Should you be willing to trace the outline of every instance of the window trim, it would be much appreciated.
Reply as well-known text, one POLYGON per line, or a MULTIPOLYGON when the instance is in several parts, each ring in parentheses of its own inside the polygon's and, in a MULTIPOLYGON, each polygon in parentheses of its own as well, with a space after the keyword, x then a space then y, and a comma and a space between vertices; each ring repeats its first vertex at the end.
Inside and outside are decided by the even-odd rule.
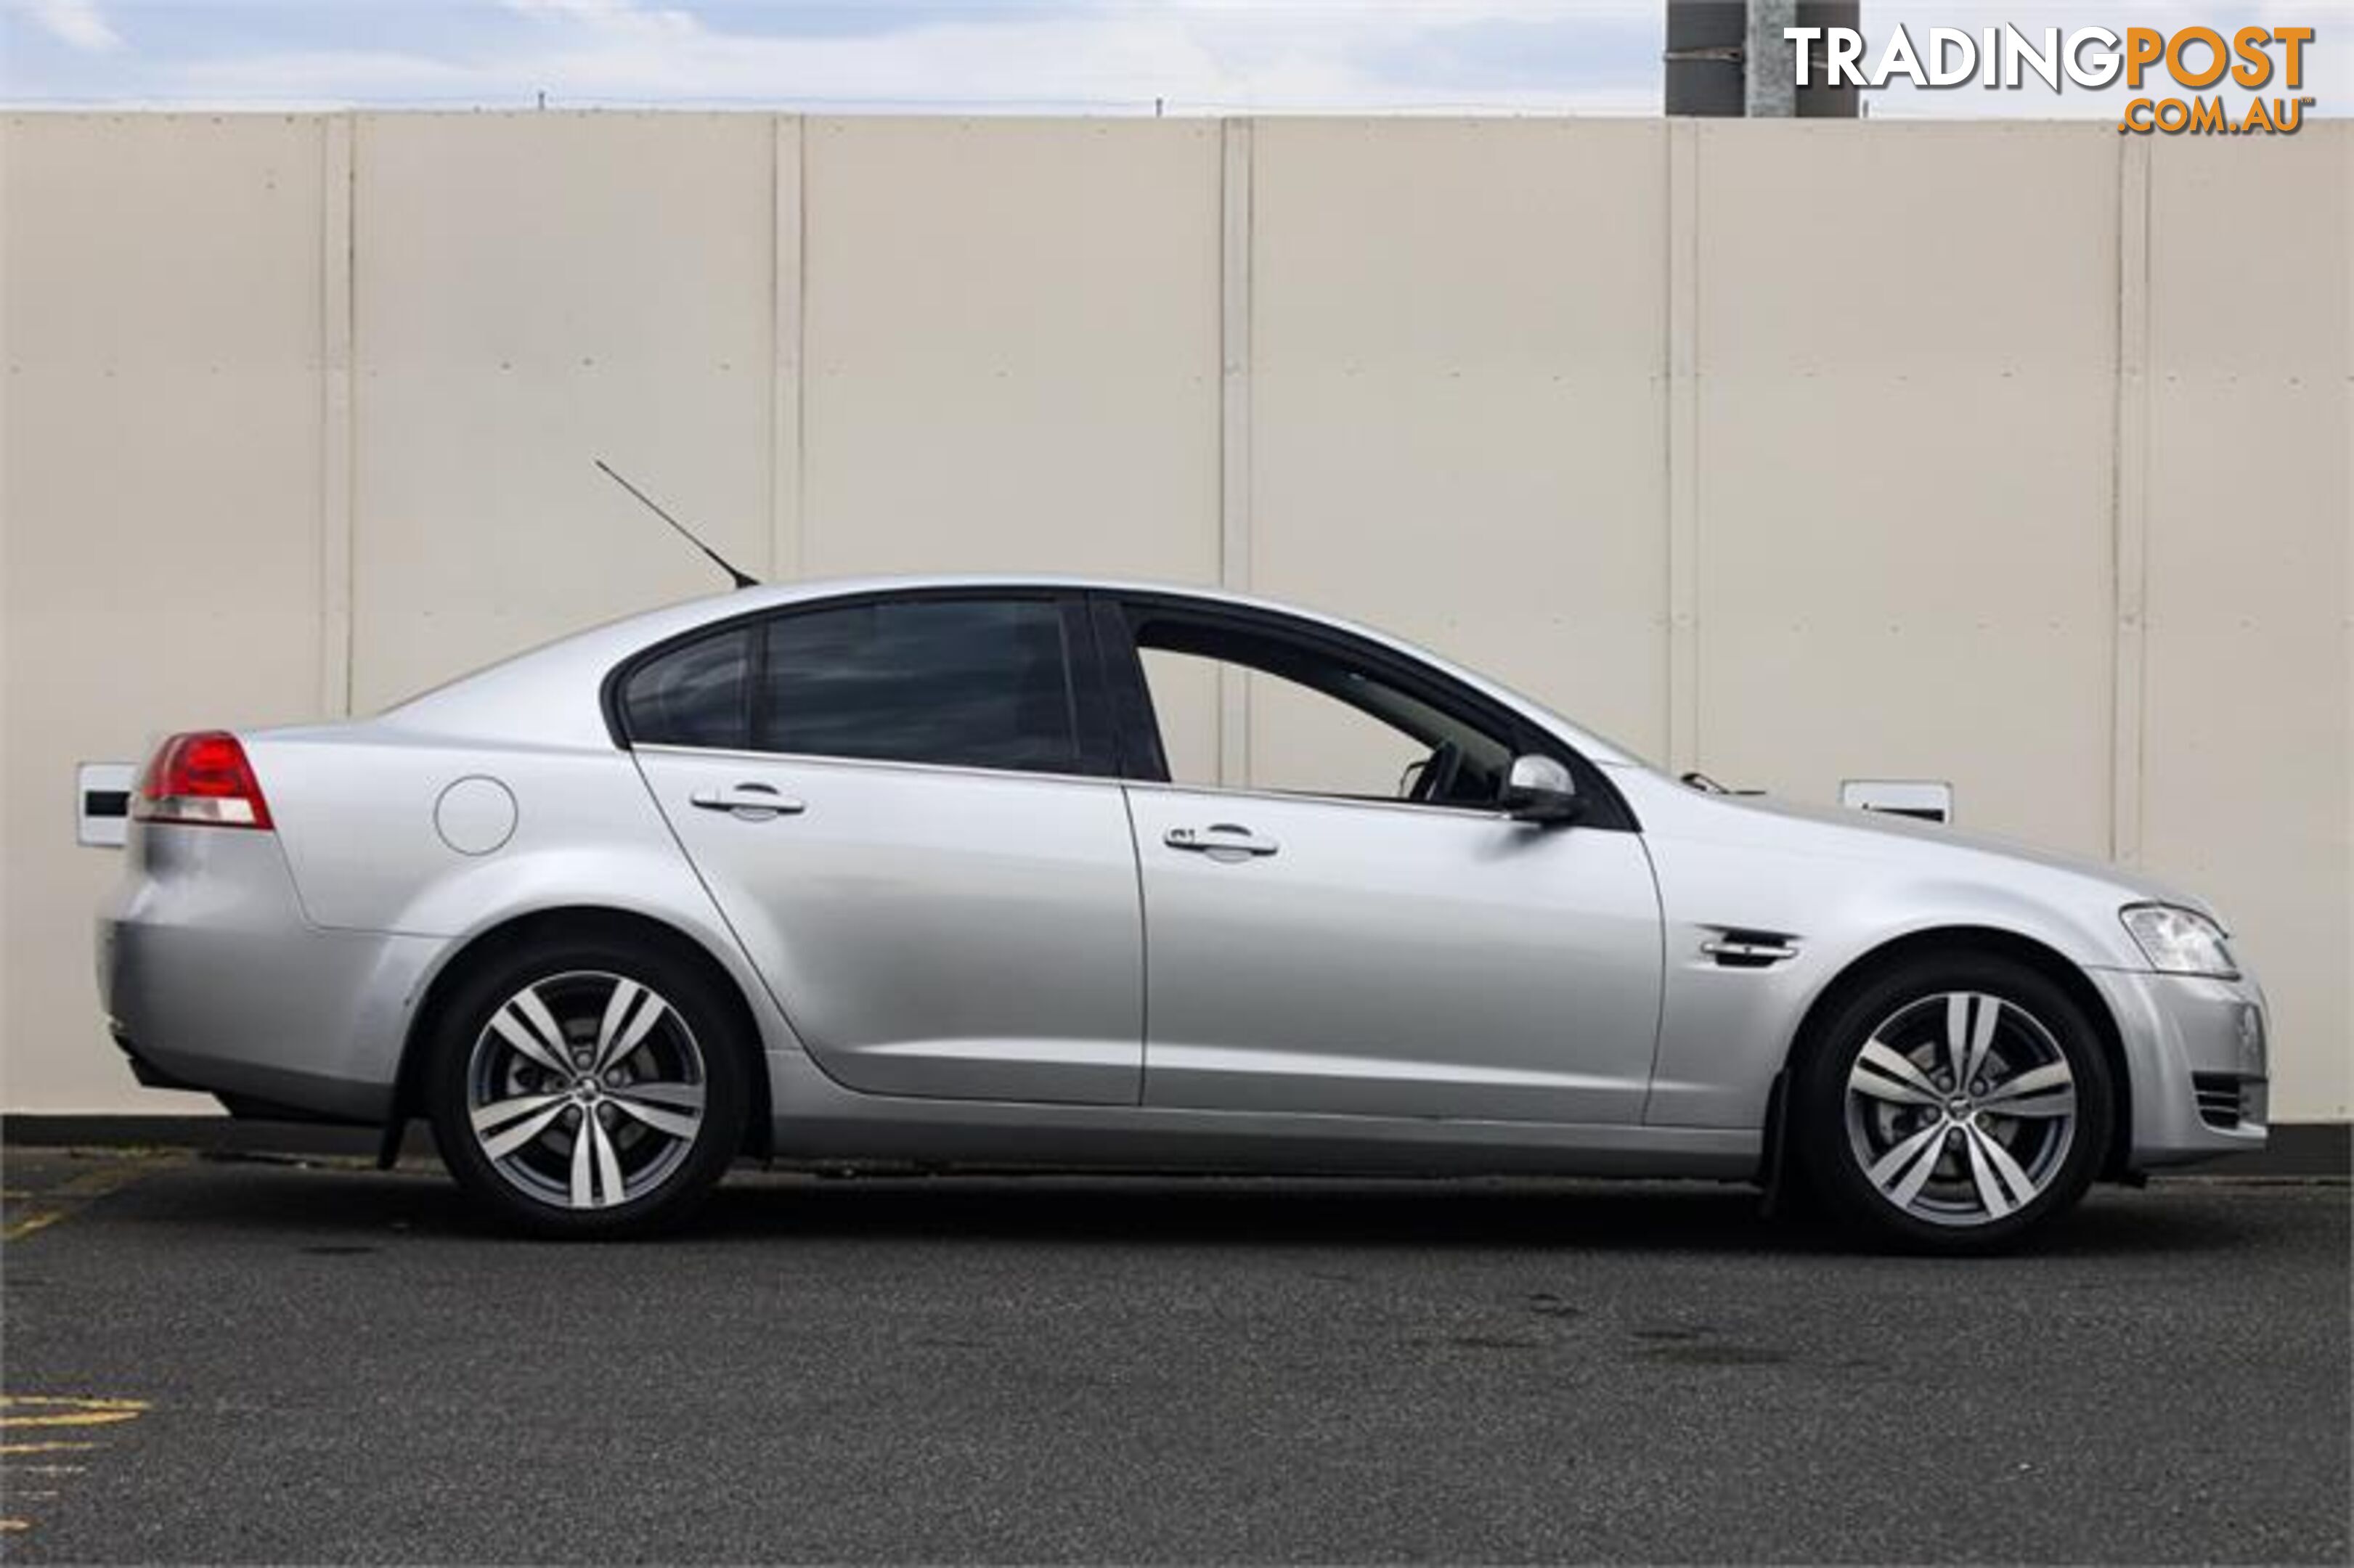
POLYGON ((763 607, 703 623, 638 649, 608 670, 599 695, 607 730, 618 748, 633 751, 639 745, 676 753, 870 764, 1019 778, 1119 779, 1113 723, 1106 693, 1101 649, 1083 590, 1047 587, 962 585, 935 588, 866 590, 763 607), (913 758, 853 758, 758 747, 758 694, 766 685, 769 626, 797 616, 871 606, 934 602, 1044 603, 1059 611, 1066 687, 1072 705, 1075 765, 1068 771, 987 768, 913 758), (643 666, 689 645, 741 630, 751 633, 746 663, 745 747, 713 747, 637 740, 630 732, 624 695, 629 680, 643 666))
POLYGON ((1509 818, 1502 809, 1449 803, 1371 800, 1359 796, 1219 785, 1182 785, 1172 780, 1135 635, 1136 621, 1157 618, 1176 619, 1291 645, 1306 655, 1352 662, 1369 669, 1409 694, 1506 738, 1514 756, 1529 753, 1551 756, 1569 768, 1587 806, 1574 826, 1587 830, 1638 832, 1639 824, 1621 793, 1598 767, 1564 739, 1507 705, 1401 652, 1329 625, 1267 609, 1155 592, 1104 590, 1091 594, 1101 668, 1118 735, 1115 748, 1123 779, 1132 783, 1208 793, 1360 807, 1394 806, 1417 810, 1509 818))

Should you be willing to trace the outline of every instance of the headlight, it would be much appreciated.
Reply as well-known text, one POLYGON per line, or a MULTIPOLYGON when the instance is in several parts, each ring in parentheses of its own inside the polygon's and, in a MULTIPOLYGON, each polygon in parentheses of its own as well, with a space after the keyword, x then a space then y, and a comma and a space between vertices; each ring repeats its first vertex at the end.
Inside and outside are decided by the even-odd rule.
POLYGON ((2121 919, 2154 969, 2168 973, 2200 975, 2236 979, 2240 972, 2226 945, 2223 930, 2200 913, 2177 906, 2152 904, 2127 906, 2121 911, 2121 919))

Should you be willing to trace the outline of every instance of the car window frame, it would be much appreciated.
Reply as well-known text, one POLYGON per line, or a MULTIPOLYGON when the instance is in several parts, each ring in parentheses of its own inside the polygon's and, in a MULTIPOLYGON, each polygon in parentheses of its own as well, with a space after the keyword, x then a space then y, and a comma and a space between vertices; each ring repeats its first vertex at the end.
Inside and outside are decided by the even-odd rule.
POLYGON ((779 758, 1010 778, 1118 779, 1116 739, 1097 634, 1084 591, 1045 587, 962 585, 931 589, 866 590, 769 606, 711 620, 639 649, 608 671, 600 689, 600 704, 609 733, 619 749, 633 750, 642 746, 674 753, 779 758), (769 627, 799 616, 875 606, 943 602, 1043 603, 1057 608, 1072 712, 1075 754, 1070 769, 1006 768, 972 764, 782 750, 759 746, 758 704, 766 684, 769 627), (737 632, 749 633, 745 681, 742 746, 711 747, 637 738, 631 733, 624 694, 631 676, 647 665, 685 647, 737 632))
POLYGON ((1405 654, 1328 624, 1257 606, 1146 591, 1098 591, 1090 595, 1092 622, 1114 730, 1120 778, 1131 784, 1204 792, 1378 810, 1392 809, 1511 819, 1508 808, 1217 784, 1179 784, 1172 780, 1134 628, 1144 619, 1172 619, 1288 646, 1303 656, 1351 662, 1458 721, 1503 738, 1512 753, 1550 756, 1569 768, 1585 807, 1575 825, 1587 830, 1637 832, 1639 827, 1626 800, 1597 766, 1557 735, 1507 705, 1405 654))

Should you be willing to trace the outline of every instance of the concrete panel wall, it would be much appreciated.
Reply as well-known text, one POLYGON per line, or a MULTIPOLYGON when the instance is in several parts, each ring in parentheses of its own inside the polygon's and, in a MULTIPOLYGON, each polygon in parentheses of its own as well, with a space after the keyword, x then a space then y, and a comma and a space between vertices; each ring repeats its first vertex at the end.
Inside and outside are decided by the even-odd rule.
POLYGON ((2354 960, 2354 760, 2349 754, 2354 630, 2349 598, 2354 498, 2354 124, 2338 121, 2263 153, 2243 143, 2190 141, 2157 149, 2150 171, 2147 301, 2148 459, 2142 863, 2208 895, 2234 920, 2270 987, 2280 1043, 2277 1103, 2305 1113, 2344 1117, 2354 1094, 2354 1017, 2349 989, 2354 960))
POLYGON ((0 690, 5 690, 5 812, 0 821, 0 894, 7 922, 0 965, 0 1065, 9 1108, 78 1108, 129 1104, 203 1109, 204 1102, 137 1094, 97 1024, 90 921, 117 861, 73 844, 72 768, 78 760, 130 758, 170 728, 295 721, 318 711, 323 626, 320 581, 323 122, 281 117, 128 116, 68 120, 11 116, 0 135, 0 334, 7 368, 0 468, 5 588, 0 605, 0 690))
MULTIPOLYGON (((1666 728, 1664 333, 1666 204, 1663 122, 1267 121, 1255 126, 1250 225, 1248 586, 1261 593, 1323 607, 1403 633, 1486 669, 1637 747, 1662 750, 1666 728)), ((1304 726, 1310 710, 1273 700, 1254 703, 1249 747, 1253 776, 1279 784, 1345 739, 1304 726)))
POLYGON ((726 586, 723 578, 590 465, 601 455, 756 575, 770 567, 772 343, 777 132, 762 116, 661 115, 374 116, 360 118, 353 157, 353 702, 363 712, 578 627, 726 586))
POLYGON ((2109 846, 2117 146, 2073 127, 1901 125, 1858 135, 1851 125, 1797 122, 1699 129, 1697 253, 1698 759, 1714 777, 1819 797, 1844 775, 1946 778, 1972 825, 2100 856, 2109 846), (1999 192, 2009 208, 2036 215, 2033 244, 1959 191, 1999 192))
MULTIPOLYGON (((1492 670, 1661 759, 1819 800, 1861 772, 1953 779, 1963 822, 2142 863, 2212 894, 2241 927, 2280 1008, 2278 1111, 2294 1119, 2348 1113, 2354 698, 2349 681, 2351 131, 2322 122, 2285 143, 2127 142, 2101 127, 1484 122, 980 122, 615 114, 203 118, 24 116, 5 123, 0 736, 0 1104, 24 1110, 155 1109, 175 1103, 133 1090, 96 1027, 86 922, 115 861, 69 845, 71 763, 138 755, 161 730, 360 710, 574 626, 717 587, 716 575, 588 466, 608 455, 758 573, 1039 567, 1230 584, 1374 620, 1492 670)), ((1276 779, 1310 758, 1269 697, 1192 683, 1182 699, 1180 758, 1196 774, 1276 779)))
POLYGON ((806 131, 802 570, 822 576, 883 570, 1037 569, 1210 582, 1217 577, 1219 232, 1217 126, 1204 122, 844 120, 811 121, 806 131))

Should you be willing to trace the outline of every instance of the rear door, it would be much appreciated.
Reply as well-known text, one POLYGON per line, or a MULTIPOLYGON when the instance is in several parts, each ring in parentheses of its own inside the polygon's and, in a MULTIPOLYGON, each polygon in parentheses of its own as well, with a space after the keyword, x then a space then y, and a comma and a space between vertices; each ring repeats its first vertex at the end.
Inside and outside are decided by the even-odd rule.
POLYGON ((661 809, 805 1045, 837 1081, 875 1094, 1132 1105, 1141 1090, 1141 920, 1134 852, 1120 788, 1112 777, 1091 641, 1077 600, 1052 595, 957 594, 824 602, 726 629, 643 660, 623 677, 619 701, 640 767, 661 809))

